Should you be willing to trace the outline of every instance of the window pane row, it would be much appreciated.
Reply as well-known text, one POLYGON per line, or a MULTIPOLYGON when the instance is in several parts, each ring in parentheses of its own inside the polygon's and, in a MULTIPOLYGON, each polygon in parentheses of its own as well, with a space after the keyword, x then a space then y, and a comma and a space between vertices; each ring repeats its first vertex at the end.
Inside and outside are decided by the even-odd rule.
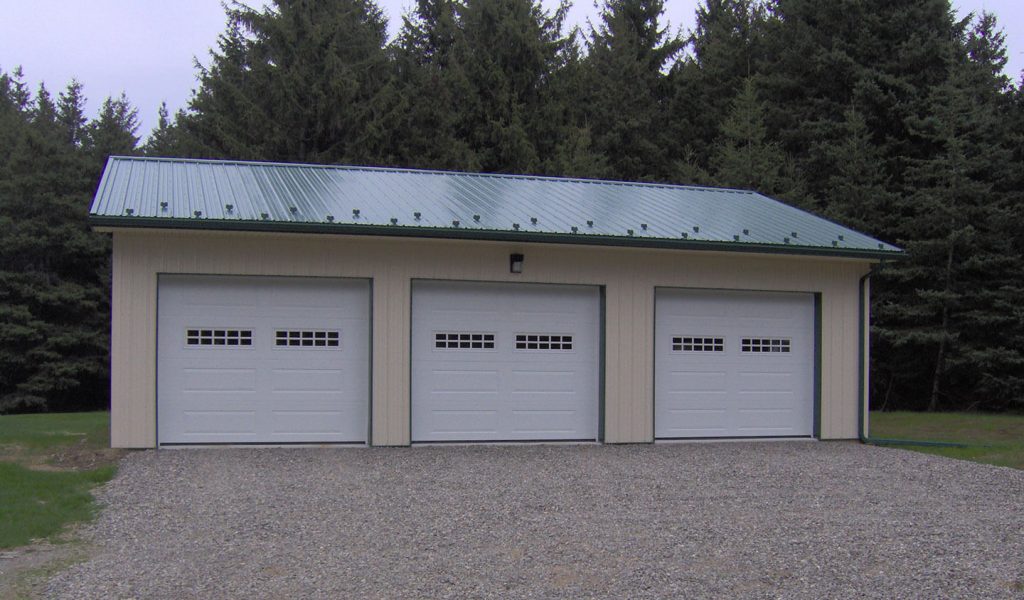
POLYGON ((230 329, 186 329, 186 345, 191 346, 252 346, 252 330, 230 329))
POLYGON ((519 350, 573 350, 573 336, 561 334, 557 335, 547 334, 516 334, 515 339, 515 348, 519 350))
POLYGON ((450 349, 494 349, 494 343, 495 335, 492 333, 474 332, 441 332, 435 334, 435 348, 450 349))
POLYGON ((743 338, 741 342, 741 351, 747 353, 789 353, 791 349, 791 344, 790 339, 782 338, 743 338))
POLYGON ((718 337, 692 336, 674 336, 672 339, 672 350, 683 352, 724 352, 724 338, 718 337))
POLYGON ((275 333, 275 346, 280 347, 317 347, 328 348, 340 346, 340 333, 335 330, 277 330, 275 333))
MULTIPOLYGON (((672 350, 676 352, 725 352, 724 338, 708 336, 686 336, 681 335, 672 337, 672 350)), ((791 340, 787 338, 741 338, 740 350, 744 353, 791 353, 791 340)))

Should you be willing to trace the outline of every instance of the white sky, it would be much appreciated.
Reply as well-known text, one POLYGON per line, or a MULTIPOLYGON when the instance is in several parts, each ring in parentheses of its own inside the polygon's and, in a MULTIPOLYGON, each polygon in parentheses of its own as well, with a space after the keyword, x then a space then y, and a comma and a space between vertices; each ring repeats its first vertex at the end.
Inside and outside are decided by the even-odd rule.
MULTIPOLYGON (((208 65, 209 51, 224 28, 225 18, 218 0, 0 0, 0 69, 7 71, 21 65, 33 90, 43 81, 54 96, 75 76, 85 85, 89 114, 93 116, 104 98, 124 92, 139 109, 143 139, 155 124, 160 101, 166 101, 172 113, 186 104, 195 85, 194 57, 208 65)), ((960 13, 985 10, 996 13, 1006 34, 1010 61, 1006 72, 1017 81, 1024 66, 1024 4, 1019 0, 953 0, 960 13)), ((691 29, 697 0, 666 0, 666 18, 673 28, 691 29)), ((412 4, 412 0, 377 0, 389 17, 392 36, 401 23, 401 14, 412 4)), ((598 13, 591 0, 575 0, 568 22, 583 24, 598 13)), ((558 3, 553 0, 542 0, 551 9, 558 3)), ((249 4, 263 4, 262 0, 255 0, 249 4)))

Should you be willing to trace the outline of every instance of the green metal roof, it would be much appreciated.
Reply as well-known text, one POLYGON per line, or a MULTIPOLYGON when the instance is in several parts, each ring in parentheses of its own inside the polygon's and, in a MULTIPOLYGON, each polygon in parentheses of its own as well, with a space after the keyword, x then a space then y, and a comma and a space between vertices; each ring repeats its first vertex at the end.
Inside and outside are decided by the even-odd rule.
POLYGON ((521 241, 850 256, 878 259, 900 256, 901 249, 762 195, 742 190, 529 176, 478 174, 380 168, 249 162, 123 157, 110 157, 89 214, 95 226, 277 231, 521 241))

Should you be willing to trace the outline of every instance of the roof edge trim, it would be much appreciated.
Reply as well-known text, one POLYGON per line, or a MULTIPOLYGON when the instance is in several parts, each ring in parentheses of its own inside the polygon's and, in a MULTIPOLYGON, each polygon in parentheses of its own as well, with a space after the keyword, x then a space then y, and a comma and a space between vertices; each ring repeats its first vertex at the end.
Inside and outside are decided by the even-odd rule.
POLYGON ((897 260, 906 256, 905 251, 895 251, 766 244, 655 238, 623 237, 597 235, 444 228, 372 225, 278 222, 263 223, 250 221, 216 220, 189 220, 146 217, 113 217, 90 214, 88 221, 93 227, 207 230, 264 232, 277 232, 382 236, 416 238, 434 238, 464 240, 545 243, 706 251, 720 251, 765 254, 781 254, 852 258, 871 260, 897 260))

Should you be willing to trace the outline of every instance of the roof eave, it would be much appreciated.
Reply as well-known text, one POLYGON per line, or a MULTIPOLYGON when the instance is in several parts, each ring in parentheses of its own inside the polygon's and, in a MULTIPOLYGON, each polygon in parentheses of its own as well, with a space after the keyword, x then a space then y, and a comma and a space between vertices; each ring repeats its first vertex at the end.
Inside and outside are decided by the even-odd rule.
POLYGON ((893 260, 903 258, 907 253, 900 251, 752 243, 595 235, 456 228, 419 227, 366 224, 283 222, 275 221, 262 222, 218 219, 179 219, 160 217, 114 216, 90 214, 89 223, 94 227, 127 228, 147 228, 326 234, 362 235, 516 242, 553 243, 622 247, 657 248, 667 249, 823 256, 872 260, 893 260))

